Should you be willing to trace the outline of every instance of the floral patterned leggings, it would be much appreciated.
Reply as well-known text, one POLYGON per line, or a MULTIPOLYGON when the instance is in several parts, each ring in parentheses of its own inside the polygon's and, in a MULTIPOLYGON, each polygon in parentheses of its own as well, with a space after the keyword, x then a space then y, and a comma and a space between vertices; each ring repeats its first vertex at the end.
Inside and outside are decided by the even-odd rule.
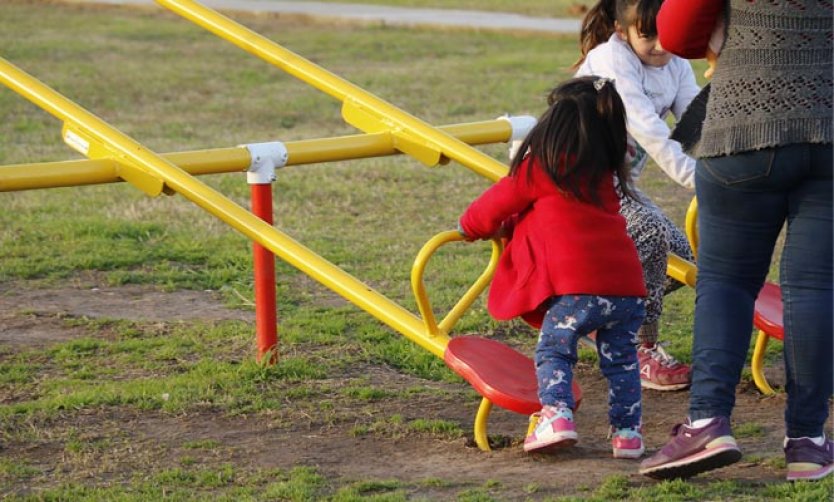
POLYGON ((535 361, 539 399, 542 405, 576 407, 572 392, 573 368, 577 361, 577 346, 579 338, 597 330, 596 339, 600 368, 609 385, 609 421, 615 428, 634 427, 641 423, 641 388, 636 347, 636 335, 645 315, 645 299, 637 297, 607 297, 588 295, 564 295, 553 298, 543 321, 535 353, 535 361))

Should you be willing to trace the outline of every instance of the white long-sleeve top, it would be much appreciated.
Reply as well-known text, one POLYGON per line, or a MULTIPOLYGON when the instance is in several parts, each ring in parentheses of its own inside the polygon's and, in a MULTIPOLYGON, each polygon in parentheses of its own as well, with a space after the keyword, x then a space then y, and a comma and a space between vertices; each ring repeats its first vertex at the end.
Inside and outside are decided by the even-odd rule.
POLYGON ((663 68, 644 65, 628 44, 615 33, 607 41, 591 50, 577 72, 577 76, 595 75, 612 79, 625 105, 629 137, 630 162, 632 179, 636 182, 648 160, 646 154, 652 158, 665 173, 678 183, 689 188, 694 188, 695 160, 684 153, 681 144, 669 138, 670 130, 665 120, 670 111, 678 120, 700 90, 689 62, 675 55, 663 68))

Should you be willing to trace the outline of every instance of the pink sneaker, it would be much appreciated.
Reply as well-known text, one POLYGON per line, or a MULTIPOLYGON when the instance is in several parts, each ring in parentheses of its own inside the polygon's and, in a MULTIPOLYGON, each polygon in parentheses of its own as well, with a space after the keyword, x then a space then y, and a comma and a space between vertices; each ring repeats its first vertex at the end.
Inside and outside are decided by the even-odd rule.
POLYGON ((641 427, 614 429, 613 426, 611 432, 613 456, 615 458, 636 459, 643 455, 645 449, 643 443, 641 431, 641 427))
POLYGON ((538 420, 534 430, 525 438, 524 447, 524 452, 545 452, 574 445, 578 439, 578 435, 575 430, 572 411, 565 407, 557 407, 545 406, 540 412, 533 415, 534 417, 538 416, 538 420))

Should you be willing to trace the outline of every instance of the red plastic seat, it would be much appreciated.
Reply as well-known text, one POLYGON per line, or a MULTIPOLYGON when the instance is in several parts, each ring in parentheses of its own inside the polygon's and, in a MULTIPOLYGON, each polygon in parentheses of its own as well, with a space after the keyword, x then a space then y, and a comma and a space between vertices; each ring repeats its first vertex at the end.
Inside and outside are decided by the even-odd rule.
MULTIPOLYGON (((444 362, 474 387, 484 397, 475 420, 475 441, 482 450, 489 450, 486 432, 486 422, 492 403, 514 412, 529 415, 542 409, 537 394, 537 384, 534 363, 532 359, 497 341, 476 336, 459 336, 451 339, 444 353, 444 362)), ((582 392, 575 380, 572 387, 577 409, 582 399, 582 392)))
POLYGON ((763 371, 763 362, 767 344, 770 338, 775 338, 781 341, 784 337, 783 318, 783 307, 780 287, 776 284, 767 282, 762 288, 755 302, 753 324, 759 330, 756 340, 753 355, 751 359, 751 371, 755 384, 763 394, 774 394, 773 390, 767 381, 763 371))
POLYGON ((754 318, 754 324, 759 330, 764 331, 767 335, 780 340, 784 339, 783 316, 783 307, 781 293, 781 289, 777 284, 766 282, 762 288, 755 303, 754 318))

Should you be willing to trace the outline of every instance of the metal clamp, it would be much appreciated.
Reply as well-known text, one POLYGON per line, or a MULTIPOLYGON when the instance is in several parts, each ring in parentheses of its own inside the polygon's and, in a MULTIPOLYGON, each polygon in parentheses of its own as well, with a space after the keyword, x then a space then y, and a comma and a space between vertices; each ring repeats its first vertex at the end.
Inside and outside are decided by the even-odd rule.
POLYGON ((509 122, 512 130, 511 136, 509 140, 510 145, 508 153, 508 157, 511 162, 515 156, 523 141, 532 129, 537 124, 537 118, 527 115, 513 116, 505 115, 497 118, 509 122))
POLYGON ((249 167, 247 171, 247 182, 250 184, 270 184, 276 180, 275 169, 286 166, 288 159, 288 152, 284 142, 265 142, 240 145, 248 150, 251 158, 249 167))

